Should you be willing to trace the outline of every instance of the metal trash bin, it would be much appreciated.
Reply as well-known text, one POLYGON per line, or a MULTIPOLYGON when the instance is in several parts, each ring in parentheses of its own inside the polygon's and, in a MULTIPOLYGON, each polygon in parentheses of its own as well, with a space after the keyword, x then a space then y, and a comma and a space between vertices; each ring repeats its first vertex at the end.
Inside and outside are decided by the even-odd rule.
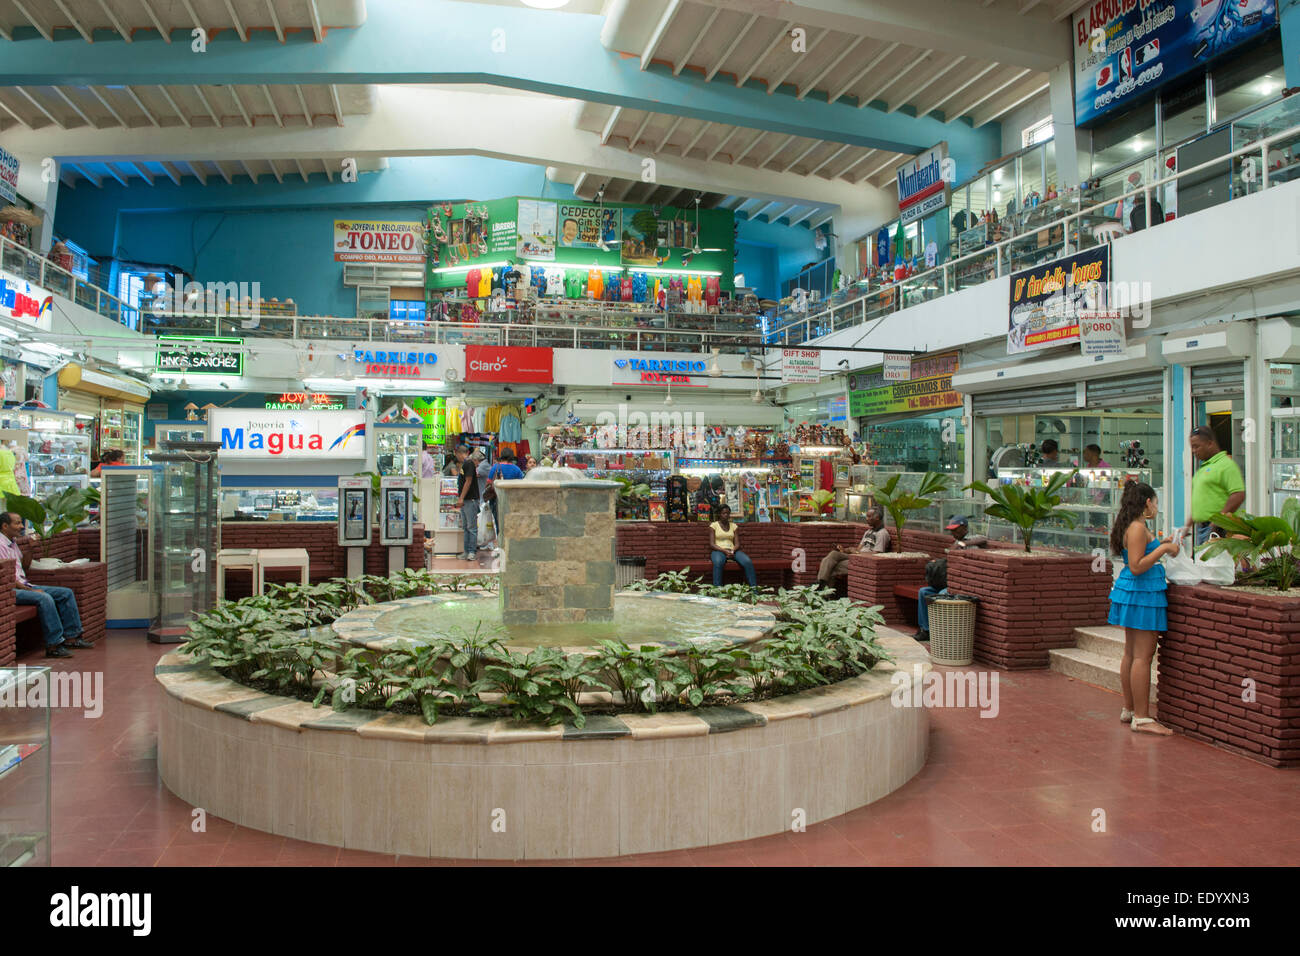
POLYGON ((929 614, 930 654, 933 663, 948 666, 963 666, 972 664, 977 599, 968 596, 948 594, 927 596, 929 614))
POLYGON ((616 578, 616 588, 621 589, 626 587, 634 582, 645 578, 646 559, 641 557, 618 557, 617 561, 616 578))

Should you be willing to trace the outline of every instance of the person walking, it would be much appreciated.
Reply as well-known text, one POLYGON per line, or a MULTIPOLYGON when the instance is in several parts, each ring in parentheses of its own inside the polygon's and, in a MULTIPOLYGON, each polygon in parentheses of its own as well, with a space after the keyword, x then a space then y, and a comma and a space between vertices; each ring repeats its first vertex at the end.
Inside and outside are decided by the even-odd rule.
POLYGON ((1167 736, 1173 733, 1150 716, 1150 672, 1159 634, 1167 630, 1167 586, 1161 558, 1166 555, 1177 555, 1181 547, 1172 537, 1159 542, 1148 528, 1147 522, 1155 518, 1158 510, 1156 493, 1148 483, 1134 482, 1126 486, 1122 495, 1118 514, 1110 534, 1110 547, 1113 554, 1122 558, 1124 565, 1110 592, 1109 624, 1125 628, 1125 645, 1120 667, 1120 674, 1124 703, 1119 720, 1130 723, 1133 732, 1167 736))
POLYGON ((1245 488, 1242 473, 1231 457, 1222 450, 1212 429, 1204 425, 1193 428, 1189 440, 1190 451, 1201 464, 1192 475, 1191 512, 1184 525, 1188 530, 1195 526, 1195 542, 1198 546, 1207 540, 1215 527, 1211 520, 1218 513, 1232 514, 1243 506, 1245 499, 1245 488))
MULTIPOLYGON (((509 450, 504 450, 499 453, 497 464, 492 465, 488 473, 489 488, 498 479, 512 480, 523 479, 524 473, 515 462, 515 454, 509 450)), ((498 498, 495 490, 489 501, 493 517, 493 523, 499 538, 501 533, 498 506, 498 498)))
POLYGON ((464 552, 459 556, 461 560, 472 561, 477 560, 477 528, 480 492, 475 464, 470 457, 469 447, 460 444, 455 451, 456 460, 459 464, 458 491, 458 501, 463 529, 463 542, 464 552))
POLYGON ((731 512, 728 505, 722 503, 717 509, 717 519, 710 524, 711 539, 710 539, 714 586, 721 586, 723 571, 728 560, 734 560, 744 573, 747 584, 751 587, 757 587, 756 572, 751 560, 743 551, 739 550, 738 533, 738 526, 730 521, 731 512))

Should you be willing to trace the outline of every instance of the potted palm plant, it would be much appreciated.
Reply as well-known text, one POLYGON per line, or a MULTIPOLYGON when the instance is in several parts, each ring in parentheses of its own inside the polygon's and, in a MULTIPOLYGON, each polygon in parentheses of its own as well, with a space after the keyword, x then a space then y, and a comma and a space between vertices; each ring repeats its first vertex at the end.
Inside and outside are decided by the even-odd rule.
POLYGON ((34 533, 41 543, 42 559, 48 559, 52 539, 59 534, 76 528, 87 516, 87 496, 81 488, 71 487, 50 495, 42 501, 20 494, 4 494, 5 508, 15 513, 32 525, 34 533))
POLYGON ((1071 472, 1054 472, 1045 486, 1040 488, 1028 488, 1015 484, 998 484, 991 486, 983 481, 977 481, 965 486, 966 490, 975 490, 989 496, 991 503, 984 510, 988 516, 1009 522, 1020 530, 1026 552, 1030 552, 1035 525, 1046 520, 1058 520, 1071 529, 1077 523, 1074 515, 1060 507, 1062 499, 1059 493, 1078 475, 1077 469, 1071 472))
POLYGON ((922 477, 916 491, 898 488, 902 474, 895 473, 881 485, 873 484, 868 486, 869 493, 877 504, 884 508, 894 521, 897 537, 901 547, 902 533, 909 511, 922 510, 931 506, 932 498, 948 490, 948 477, 940 473, 926 472, 922 477))

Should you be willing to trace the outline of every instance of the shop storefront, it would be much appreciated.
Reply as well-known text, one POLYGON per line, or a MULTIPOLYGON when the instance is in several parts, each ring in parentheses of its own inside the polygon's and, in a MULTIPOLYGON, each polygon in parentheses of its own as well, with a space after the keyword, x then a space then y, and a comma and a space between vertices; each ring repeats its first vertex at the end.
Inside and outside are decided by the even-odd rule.
POLYGON ((898 368, 888 370, 892 378, 887 381, 885 365, 849 375, 849 414, 858 424, 858 432, 867 446, 865 458, 875 465, 888 469, 909 472, 940 472, 960 475, 964 469, 966 435, 961 413, 962 397, 953 387, 953 376, 958 366, 958 352, 913 357, 898 368))
POLYGON ((100 369, 92 370, 71 362, 57 373, 59 410, 70 412, 80 420, 92 423, 94 440, 91 450, 92 460, 99 461, 107 450, 115 449, 123 452, 125 465, 142 464, 144 406, 152 393, 148 386, 134 378, 100 369))

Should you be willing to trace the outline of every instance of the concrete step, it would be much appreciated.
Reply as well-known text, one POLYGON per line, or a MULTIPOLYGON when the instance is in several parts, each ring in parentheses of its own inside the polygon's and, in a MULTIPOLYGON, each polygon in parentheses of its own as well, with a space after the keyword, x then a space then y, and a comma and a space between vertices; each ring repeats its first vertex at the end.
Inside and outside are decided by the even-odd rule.
POLYGON ((1112 657, 1117 660, 1122 656, 1125 642, 1123 628, 1110 626, 1094 626, 1075 628, 1076 647, 1105 657, 1112 657))
MULTIPOLYGON (((1077 648, 1054 649, 1049 651, 1050 669, 1059 673, 1118 693, 1122 692, 1120 677, 1119 656, 1112 658, 1093 651, 1077 648)), ((1156 668, 1153 661, 1151 673, 1151 687, 1150 700, 1154 703, 1156 699, 1157 681, 1156 668)))

